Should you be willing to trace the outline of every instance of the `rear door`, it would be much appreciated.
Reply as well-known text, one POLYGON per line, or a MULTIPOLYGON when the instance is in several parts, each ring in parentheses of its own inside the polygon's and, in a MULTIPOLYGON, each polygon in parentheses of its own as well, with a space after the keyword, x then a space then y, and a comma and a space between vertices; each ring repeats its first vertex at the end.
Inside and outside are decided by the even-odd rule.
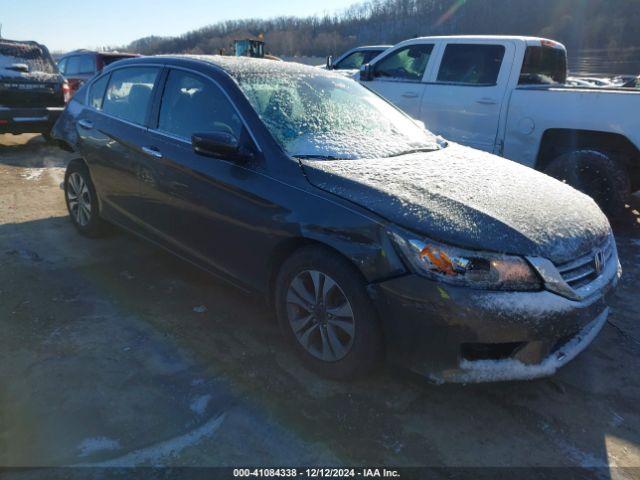
POLYGON ((147 123, 155 86, 159 79, 163 67, 140 65, 117 69, 97 79, 89 88, 87 106, 76 121, 83 156, 90 164, 93 179, 107 216, 112 216, 126 226, 139 227, 142 208, 138 201, 140 194, 141 167, 146 156, 143 149, 148 140, 147 123))
POLYGON ((438 68, 425 86, 419 116, 430 130, 448 139, 490 152, 494 151, 503 102, 510 76, 510 67, 513 63, 515 47, 512 43, 498 40, 480 44, 469 43, 462 40, 449 42, 439 57, 438 68))
POLYGON ((431 64, 430 60, 435 47, 435 43, 417 43, 398 47, 377 61, 372 66, 373 80, 364 84, 369 88, 382 96, 415 118, 419 117, 421 100, 425 86, 423 79, 431 64))

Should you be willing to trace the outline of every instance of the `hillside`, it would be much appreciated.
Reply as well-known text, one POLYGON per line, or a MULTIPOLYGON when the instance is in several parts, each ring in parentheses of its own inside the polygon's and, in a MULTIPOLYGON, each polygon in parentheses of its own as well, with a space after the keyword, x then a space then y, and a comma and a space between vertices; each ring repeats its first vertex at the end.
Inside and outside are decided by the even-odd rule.
POLYGON ((146 54, 167 53, 214 53, 223 48, 228 49, 234 39, 264 34, 268 51, 276 55, 297 56, 321 56, 338 53, 356 45, 379 43, 394 43, 413 36, 459 34, 511 34, 536 35, 557 39, 573 49, 598 48, 614 49, 640 46, 640 1, 636 0, 373 0, 355 5, 334 16, 300 18, 284 17, 265 20, 257 19, 220 22, 176 37, 148 37, 137 40, 124 48, 146 54))

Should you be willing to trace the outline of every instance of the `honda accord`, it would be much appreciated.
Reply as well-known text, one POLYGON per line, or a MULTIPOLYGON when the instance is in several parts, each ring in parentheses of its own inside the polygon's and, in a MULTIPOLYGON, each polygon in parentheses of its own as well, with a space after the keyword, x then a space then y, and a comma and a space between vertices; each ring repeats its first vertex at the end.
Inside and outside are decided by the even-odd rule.
POLYGON ((607 300, 621 273, 614 239, 607 219, 590 198, 554 179, 516 163, 440 139, 380 97, 353 81, 331 72, 292 63, 217 56, 160 56, 123 60, 112 64, 82 87, 55 125, 54 136, 79 156, 67 168, 63 189, 71 220, 80 233, 93 238, 103 232, 106 223, 115 224, 161 246, 237 287, 266 295, 286 336, 307 366, 328 377, 345 379, 366 373, 383 358, 407 366, 434 381, 470 382, 533 378, 552 374, 582 351, 600 331, 608 315, 607 300))

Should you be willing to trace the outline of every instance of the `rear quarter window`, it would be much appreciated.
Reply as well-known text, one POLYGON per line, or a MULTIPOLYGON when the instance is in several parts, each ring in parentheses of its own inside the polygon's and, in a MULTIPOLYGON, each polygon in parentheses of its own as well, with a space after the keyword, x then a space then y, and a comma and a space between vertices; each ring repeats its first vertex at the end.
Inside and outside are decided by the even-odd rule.
POLYGON ((107 74, 96 81, 91 85, 89 92, 89 105, 94 108, 99 110, 102 109, 102 105, 105 91, 110 77, 111 76, 107 74))
POLYGON ((526 49, 522 68, 519 79, 519 85, 533 85, 556 84, 562 84, 566 83, 567 73, 567 68, 566 55, 564 50, 557 48, 538 46, 530 46, 526 49))

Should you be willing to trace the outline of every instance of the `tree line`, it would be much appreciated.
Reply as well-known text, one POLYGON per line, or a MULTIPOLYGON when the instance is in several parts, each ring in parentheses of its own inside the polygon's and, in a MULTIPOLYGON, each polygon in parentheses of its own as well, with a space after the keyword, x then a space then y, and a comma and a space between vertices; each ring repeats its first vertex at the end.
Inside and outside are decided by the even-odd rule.
POLYGON ((600 48, 619 49, 629 47, 640 47, 640 0, 369 0, 352 6, 338 13, 300 18, 283 16, 278 18, 223 21, 174 37, 151 36, 136 40, 124 48, 144 54, 177 53, 212 54, 223 50, 229 53, 234 39, 264 37, 267 52, 281 56, 322 56, 339 53, 354 46, 368 44, 392 44, 414 36, 465 34, 506 34, 542 36, 558 40, 573 49, 600 48))

